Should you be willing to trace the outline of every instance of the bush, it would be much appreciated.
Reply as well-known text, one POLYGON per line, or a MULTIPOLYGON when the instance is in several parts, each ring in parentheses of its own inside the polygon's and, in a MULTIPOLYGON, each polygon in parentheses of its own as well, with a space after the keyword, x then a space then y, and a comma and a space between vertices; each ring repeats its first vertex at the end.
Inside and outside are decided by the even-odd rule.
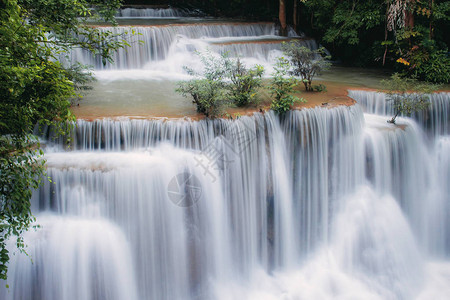
POLYGON ((297 101, 302 102, 306 102, 303 98, 299 99, 299 98, 290 94, 294 92, 294 87, 298 85, 298 81, 292 76, 287 76, 290 69, 290 64, 288 60, 281 56, 278 60, 274 68, 275 72, 272 74, 273 76, 271 84, 269 88, 271 94, 274 99, 271 104, 271 109, 278 113, 284 113, 291 109, 292 105, 297 101))
POLYGON ((312 50, 306 47, 302 46, 297 42, 294 41, 289 43, 283 43, 282 48, 283 52, 288 56, 294 68, 293 69, 292 74, 296 76, 300 76, 303 83, 306 91, 313 91, 312 85, 312 81, 315 76, 326 70, 330 68, 331 65, 332 64, 325 59, 329 57, 324 57, 325 52, 324 48, 320 48, 316 50, 312 50))
POLYGON ((211 118, 215 118, 221 115, 224 111, 225 107, 233 103, 240 107, 252 104, 258 104, 257 88, 261 87, 262 82, 261 78, 264 71, 263 67, 258 65, 248 69, 243 65, 239 58, 235 59, 230 59, 226 53, 219 56, 214 56, 210 51, 203 53, 198 53, 203 65, 203 73, 198 73, 189 68, 185 67, 186 71, 191 75, 197 77, 188 81, 179 82, 176 92, 180 93, 185 97, 192 97, 193 101, 197 106, 197 111, 211 118))
POLYGON ((262 79, 261 78, 264 72, 264 68, 260 65, 256 65, 252 68, 248 69, 243 65, 239 58, 233 61, 232 64, 229 75, 231 82, 229 86, 230 95, 230 99, 236 106, 240 107, 247 106, 251 104, 256 105, 259 103, 259 98, 257 95, 257 89, 261 87, 262 83, 262 79))
POLYGON ((193 99, 193 103, 195 103, 197 107, 197 112, 204 114, 207 117, 214 118, 222 114, 225 106, 230 102, 226 100, 226 95, 224 92, 224 84, 221 80, 199 79, 193 79, 188 81, 179 83, 179 87, 175 90, 180 93, 185 97, 191 96, 193 99))
POLYGON ((208 51, 204 53, 196 53, 198 54, 203 65, 203 73, 198 73, 185 66, 184 68, 188 73, 188 74, 197 78, 182 82, 179 82, 176 92, 180 93, 185 97, 191 96, 197 107, 197 112, 204 114, 207 117, 214 118, 220 115, 223 111, 226 104, 228 103, 225 89, 227 85, 225 79, 228 74, 231 67, 231 61, 226 54, 222 54, 220 57, 216 57, 210 52, 208 51))

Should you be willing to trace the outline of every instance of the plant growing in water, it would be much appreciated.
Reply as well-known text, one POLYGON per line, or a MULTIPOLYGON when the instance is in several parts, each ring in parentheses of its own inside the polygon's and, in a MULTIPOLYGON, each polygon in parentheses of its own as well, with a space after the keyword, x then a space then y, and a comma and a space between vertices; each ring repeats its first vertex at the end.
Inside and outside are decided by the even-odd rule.
POLYGON ((326 70, 330 68, 331 63, 325 59, 329 59, 325 54, 325 50, 323 47, 316 50, 312 50, 304 46, 300 46, 299 42, 294 41, 289 43, 283 43, 282 48, 283 52, 288 56, 293 66, 292 74, 296 76, 300 76, 302 82, 303 82, 306 91, 313 91, 312 82, 313 78, 317 75, 326 70))
POLYGON ((418 81, 418 80, 410 78, 403 78, 398 74, 396 73, 391 76, 391 79, 382 81, 382 85, 385 86, 387 90, 386 95, 386 101, 392 101, 395 115, 389 120, 387 122, 394 124, 396 119, 399 114, 406 114, 408 115, 414 112, 426 109, 429 105, 429 94, 437 90, 438 86, 433 84, 418 81))
POLYGON ((292 105, 296 102, 307 102, 303 98, 299 99, 299 98, 290 94, 294 92, 294 87, 298 85, 298 81, 292 76, 287 76, 290 68, 290 64, 288 60, 281 56, 278 60, 275 66, 272 80, 271 84, 269 88, 271 94, 274 99, 271 104, 271 109, 278 113, 284 113, 291 109, 292 105))

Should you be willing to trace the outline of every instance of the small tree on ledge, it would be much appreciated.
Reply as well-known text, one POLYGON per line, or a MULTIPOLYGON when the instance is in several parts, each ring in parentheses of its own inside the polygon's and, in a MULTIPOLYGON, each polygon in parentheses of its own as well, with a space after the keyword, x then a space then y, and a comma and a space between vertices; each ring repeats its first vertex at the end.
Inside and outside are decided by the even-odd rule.
POLYGON ((283 43, 282 48, 283 52, 289 57, 293 68, 292 74, 296 76, 300 76, 303 83, 306 91, 313 91, 312 82, 313 78, 317 75, 331 67, 331 63, 325 59, 329 58, 325 56, 325 50, 323 47, 316 50, 312 50, 304 46, 300 46, 299 42, 293 41, 289 43, 283 43))
POLYGON ((394 115, 388 122, 394 124, 397 116, 401 114, 409 115, 414 112, 424 110, 430 105, 430 97, 429 95, 437 90, 438 86, 411 78, 402 78, 398 73, 394 73, 389 80, 382 80, 382 85, 386 87, 386 101, 393 101, 394 115))

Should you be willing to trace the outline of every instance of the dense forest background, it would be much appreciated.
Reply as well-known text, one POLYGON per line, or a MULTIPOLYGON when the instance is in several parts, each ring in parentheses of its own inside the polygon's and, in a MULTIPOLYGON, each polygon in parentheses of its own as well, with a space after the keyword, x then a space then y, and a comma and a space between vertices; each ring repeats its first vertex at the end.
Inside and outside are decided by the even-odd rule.
POLYGON ((450 63, 448 49, 450 41, 450 1, 434 0, 275 0, 235 0, 229 1, 207 0, 172 0, 162 1, 126 0, 123 5, 164 5, 192 9, 201 9, 204 13, 217 17, 243 18, 248 20, 277 22, 281 27, 285 24, 316 39, 332 53, 332 59, 345 65, 365 67, 386 67, 426 81, 449 83, 450 63))

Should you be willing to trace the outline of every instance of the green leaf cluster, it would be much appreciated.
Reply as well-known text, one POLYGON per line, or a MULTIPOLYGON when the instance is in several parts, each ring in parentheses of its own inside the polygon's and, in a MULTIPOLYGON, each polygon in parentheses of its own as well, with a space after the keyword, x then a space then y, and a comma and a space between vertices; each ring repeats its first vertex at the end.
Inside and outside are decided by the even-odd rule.
POLYGON ((290 71, 291 67, 289 60, 281 56, 277 61, 274 67, 274 73, 271 75, 273 76, 269 88, 271 95, 274 99, 271 104, 271 109, 278 113, 283 114, 291 109, 295 102, 306 102, 303 98, 299 98, 291 94, 295 92, 294 87, 298 85, 298 81, 295 77, 287 75, 290 71))

